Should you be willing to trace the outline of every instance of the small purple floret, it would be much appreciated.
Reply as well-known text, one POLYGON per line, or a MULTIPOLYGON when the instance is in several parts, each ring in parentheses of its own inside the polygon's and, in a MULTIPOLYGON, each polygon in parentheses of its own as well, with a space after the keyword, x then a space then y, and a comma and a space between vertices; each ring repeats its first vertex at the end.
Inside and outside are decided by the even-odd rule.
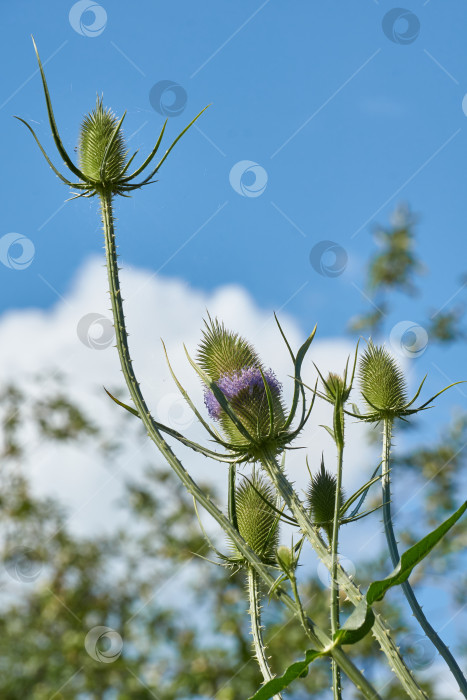
MULTIPOLYGON (((251 394, 254 387, 258 387, 264 391, 264 382, 259 368, 255 367, 246 367, 241 370, 230 373, 226 373, 219 378, 217 385, 224 394, 227 399, 230 400, 239 394, 242 390, 249 388, 251 394)), ((205 404, 212 419, 218 420, 221 414, 222 408, 211 390, 206 388, 204 394, 205 404)), ((266 381, 272 393, 279 395, 281 390, 281 384, 277 379, 273 371, 270 369, 263 373, 266 381)))

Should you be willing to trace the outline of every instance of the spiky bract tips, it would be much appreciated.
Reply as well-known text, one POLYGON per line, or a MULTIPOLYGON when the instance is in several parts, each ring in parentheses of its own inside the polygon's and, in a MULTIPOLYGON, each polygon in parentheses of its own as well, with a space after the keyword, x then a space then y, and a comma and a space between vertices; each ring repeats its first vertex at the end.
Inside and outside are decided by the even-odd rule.
POLYGON ((375 346, 370 340, 360 362, 359 375, 362 395, 374 420, 382 420, 386 418, 393 418, 403 414, 407 404, 407 394, 405 378, 402 371, 388 351, 382 346, 375 346))
POLYGON ((96 183, 102 181, 111 184, 117 182, 126 164, 127 149, 121 129, 115 134, 119 121, 110 109, 103 108, 103 98, 97 97, 96 107, 88 114, 84 118, 80 129, 78 151, 79 167, 88 180, 96 183))
MULTIPOLYGON (((325 468, 323 459, 319 471, 312 477, 307 493, 307 501, 313 522, 318 526, 323 528, 330 543, 332 536, 332 531, 335 509, 335 505, 337 482, 336 476, 329 473, 325 468)), ((341 507, 345 500, 345 495, 342 488, 339 499, 339 507, 341 507)))

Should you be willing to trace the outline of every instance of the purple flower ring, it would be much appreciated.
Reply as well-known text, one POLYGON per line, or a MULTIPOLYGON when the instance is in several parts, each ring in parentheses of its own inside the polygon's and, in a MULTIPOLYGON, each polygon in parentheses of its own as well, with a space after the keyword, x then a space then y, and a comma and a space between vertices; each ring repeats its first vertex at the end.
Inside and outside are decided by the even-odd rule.
MULTIPOLYGON (((229 401, 243 391, 248 388, 250 395, 255 387, 265 392, 263 379, 260 369, 254 366, 241 368, 241 370, 223 374, 217 382, 217 385, 229 401)), ((222 408, 210 389, 205 388, 204 397, 205 404, 212 419, 217 420, 221 417, 222 408)), ((270 369, 262 373, 272 393, 278 395, 280 394, 282 385, 277 379, 273 371, 270 369)))

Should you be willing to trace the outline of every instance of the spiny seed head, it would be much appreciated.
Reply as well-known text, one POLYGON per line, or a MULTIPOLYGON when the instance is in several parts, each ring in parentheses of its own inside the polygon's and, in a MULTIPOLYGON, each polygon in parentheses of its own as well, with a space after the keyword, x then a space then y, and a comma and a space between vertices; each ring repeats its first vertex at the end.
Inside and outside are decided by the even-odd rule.
POLYGON ((275 552, 277 548, 279 533, 277 514, 267 503, 274 503, 275 497, 273 486, 261 475, 254 473, 250 479, 244 478, 236 489, 235 497, 237 522, 239 532, 254 552, 266 563, 275 563, 275 552))
MULTIPOLYGON (((307 494, 307 501, 313 522, 322 527, 325 531, 329 541, 331 541, 332 535, 332 530, 335 508, 335 501, 337 484, 337 480, 336 476, 329 473, 325 468, 323 459, 319 471, 312 477, 307 494)), ((345 500, 345 495, 342 488, 339 500, 339 507, 341 507, 345 500)))
POLYGON ((282 401, 281 386, 272 370, 265 370, 252 346, 237 334, 226 330, 224 326, 216 320, 207 324, 198 351, 198 361, 211 380, 215 382, 226 398, 230 402, 231 408, 253 439, 254 444, 251 444, 220 405, 211 389, 205 388, 205 403, 211 417, 220 422, 224 433, 231 444, 243 448, 251 457, 256 456, 266 444, 271 449, 275 450, 276 440, 286 421, 282 401), (270 392, 273 411, 272 431, 269 405, 265 385, 265 381, 270 392))
POLYGON ((260 367, 260 361, 257 354, 251 345, 237 334, 229 331, 216 319, 204 323, 203 337, 198 350, 198 362, 211 379, 217 382, 221 376, 241 370, 245 367, 260 367))
POLYGON ((105 109, 101 98, 97 97, 96 108, 85 116, 81 126, 78 149, 79 166, 83 174, 92 182, 113 182, 118 180, 125 166, 127 153, 125 141, 121 129, 117 134, 111 145, 106 162, 103 177, 100 172, 106 150, 111 140, 119 121, 110 109, 105 109))
POLYGON ((402 412, 407 404, 407 395, 405 377, 394 359, 383 346, 375 346, 370 340, 360 362, 359 375, 362 395, 368 405, 370 410, 375 416, 375 420, 381 420, 387 417, 392 419, 402 412))

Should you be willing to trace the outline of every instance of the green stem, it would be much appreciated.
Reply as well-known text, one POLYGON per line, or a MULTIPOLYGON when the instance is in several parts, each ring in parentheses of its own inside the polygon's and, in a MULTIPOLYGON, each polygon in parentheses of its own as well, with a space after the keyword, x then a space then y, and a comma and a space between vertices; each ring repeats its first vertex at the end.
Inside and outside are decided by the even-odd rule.
MULTIPOLYGON (((149 436, 189 492, 217 522, 261 577, 270 589, 276 581, 261 561, 249 547, 229 520, 202 490, 191 477, 168 445, 156 426, 143 397, 133 369, 129 351, 120 287, 115 240, 111 193, 101 192, 100 197, 105 243, 109 289, 116 336, 116 343, 122 370, 130 395, 149 436)), ((332 649, 332 643, 328 636, 308 618, 309 633, 317 650, 328 649, 341 668, 367 699, 374 700, 380 698, 375 690, 344 652, 338 647, 332 649)), ((283 591, 277 591, 278 597, 294 615, 298 613, 296 603, 283 591)))
MULTIPOLYGON (((328 569, 332 571, 332 557, 319 533, 315 528, 293 488, 278 464, 274 455, 265 452, 262 457, 262 463, 271 480, 297 521, 300 528, 310 542, 318 556, 328 569)), ((379 614, 375 613, 375 621, 371 631, 380 644, 382 650, 388 659, 391 668, 397 676, 409 696, 413 700, 427 700, 427 694, 420 688, 413 675, 406 665, 383 620, 379 614)), ((337 580, 344 590, 352 604, 356 606, 364 597, 357 586, 353 582, 338 563, 337 570, 337 580)))
POLYGON ((305 615, 298 590, 298 588, 295 573, 290 571, 289 578, 294 598, 297 604, 300 619, 301 623, 306 635, 309 637, 309 629, 307 621, 307 617, 305 615))
MULTIPOLYGON (((338 449, 338 457, 336 487, 331 545, 331 627, 332 637, 333 639, 340 626, 339 611, 339 585, 337 576, 338 572, 338 548, 339 526, 339 514, 341 505, 340 498, 342 483, 343 445, 343 439, 341 440, 336 440, 338 449)), ((333 686, 334 700, 341 700, 342 696, 341 681, 341 672, 333 660, 332 665, 333 686)), ((339 406, 335 406, 335 411, 339 410, 339 406)))
MULTIPOLYGON (((393 528, 391 510, 390 455, 393 423, 391 419, 386 418, 383 423, 382 477, 383 518, 386 538, 391 559, 394 568, 398 565, 400 558, 397 544, 393 528)), ((467 681, 455 659, 446 645, 428 621, 419 603, 409 582, 406 581, 400 585, 414 615, 424 632, 444 659, 457 682, 461 693, 467 698, 467 681)))
POLYGON ((228 511, 229 519, 235 528, 238 529, 237 517, 236 508, 235 491, 236 475, 236 463, 230 463, 229 466, 228 489, 228 511))
MULTIPOLYGON (((249 611, 251 623, 251 632, 253 639, 253 644, 256 657, 265 683, 274 677, 270 669, 266 652, 266 648, 263 641, 262 633, 258 576, 252 566, 248 566, 248 583, 249 611)), ((274 696, 274 700, 282 700, 282 695, 278 694, 274 696)))

